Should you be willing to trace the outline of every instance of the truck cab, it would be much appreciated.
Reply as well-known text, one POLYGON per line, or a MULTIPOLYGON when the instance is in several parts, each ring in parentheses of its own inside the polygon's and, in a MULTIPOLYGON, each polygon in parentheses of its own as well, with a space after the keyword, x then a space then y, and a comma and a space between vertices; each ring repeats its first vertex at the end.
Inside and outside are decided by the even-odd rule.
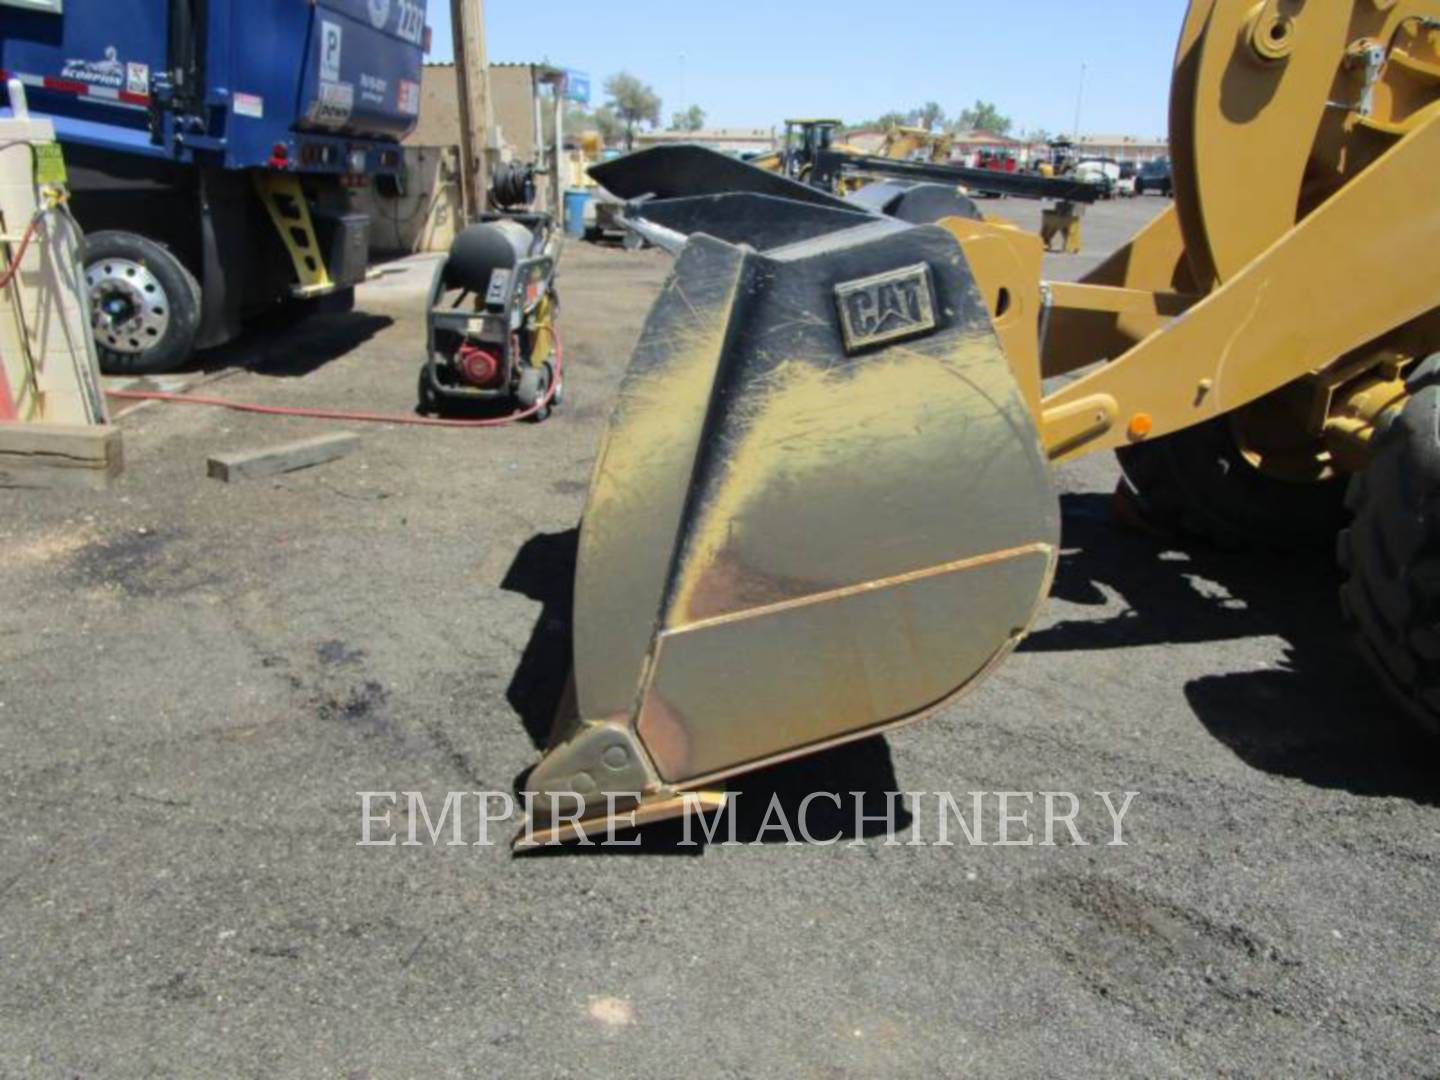
POLYGON ((32 113, 53 119, 69 170, 73 207, 89 237, 86 260, 97 341, 107 371, 157 372, 181 365, 193 349, 216 345, 235 337, 246 317, 286 301, 345 303, 365 273, 369 222, 353 205, 352 192, 404 168, 399 144, 417 122, 426 24, 422 0, 0 0, 0 82, 21 87, 32 113))

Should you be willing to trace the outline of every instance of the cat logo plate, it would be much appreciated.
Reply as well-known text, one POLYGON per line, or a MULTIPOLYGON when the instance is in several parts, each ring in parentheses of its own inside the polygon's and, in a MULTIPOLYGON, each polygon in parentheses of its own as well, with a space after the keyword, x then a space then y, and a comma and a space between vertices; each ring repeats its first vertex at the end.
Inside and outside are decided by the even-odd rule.
POLYGON ((929 265, 923 263, 838 285, 835 290, 847 354, 883 343, 918 336, 934 331, 937 325, 934 291, 929 265))

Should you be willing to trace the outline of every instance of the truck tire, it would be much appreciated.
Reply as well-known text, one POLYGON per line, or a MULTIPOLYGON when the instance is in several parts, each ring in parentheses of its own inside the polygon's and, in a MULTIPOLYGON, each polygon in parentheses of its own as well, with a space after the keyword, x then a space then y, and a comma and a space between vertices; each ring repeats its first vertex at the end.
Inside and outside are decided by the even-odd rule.
POLYGON ((1193 535, 1227 549, 1258 548, 1289 550, 1332 546, 1345 521, 1345 484, 1341 477, 1310 483, 1289 482, 1267 475, 1249 461, 1238 446, 1230 417, 1223 416, 1166 437, 1117 450, 1124 476, 1122 491, 1131 498, 1146 522, 1162 531, 1193 535))
POLYGON ((1411 397, 1397 418, 1377 436, 1375 457, 1369 467, 1351 481, 1348 504, 1355 517, 1337 544, 1340 566, 1347 577, 1341 589, 1342 612, 1360 650, 1385 685, 1427 733, 1440 738, 1440 357, 1440 353, 1421 364, 1408 379, 1411 397))
POLYGON ((85 240, 84 263, 92 316, 92 324, 101 368, 106 374, 133 375, 172 372, 186 363, 194 349, 200 321, 201 289, 191 272, 163 245, 136 234, 120 231, 95 232, 85 240))

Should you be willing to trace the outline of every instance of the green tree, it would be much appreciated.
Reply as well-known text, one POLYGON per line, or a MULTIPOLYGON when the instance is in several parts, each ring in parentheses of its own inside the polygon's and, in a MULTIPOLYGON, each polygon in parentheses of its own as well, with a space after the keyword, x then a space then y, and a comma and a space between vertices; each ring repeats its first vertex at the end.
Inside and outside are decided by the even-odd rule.
POLYGON ((1000 136, 1008 135, 1014 125, 1011 118, 1002 114, 994 103, 977 99, 974 106, 962 111, 955 124, 955 129, 959 131, 986 131, 1000 136))
MULTIPOLYGON (((564 128, 567 140, 588 131, 601 130, 596 115, 579 105, 569 104, 565 108, 564 128)), ((545 108, 542 112, 542 135, 547 144, 553 140, 554 122, 553 109, 545 108)))
POLYGON ((672 130, 688 132, 695 132, 704 129, 707 115, 704 109, 697 105, 692 105, 686 111, 673 114, 671 125, 672 130))
POLYGON ((910 115, 896 111, 884 113, 874 122, 873 126, 884 129, 907 125, 910 121, 910 115))
POLYGON ((644 123, 653 126, 659 126, 662 103, 661 98, 651 87, 632 74, 623 71, 610 77, 606 82, 604 88, 609 99, 607 103, 623 126, 627 151, 633 148, 635 126, 644 123))
POLYGON ((613 108, 607 105, 594 110, 593 119, 596 127, 606 145, 611 145, 619 141, 624 134, 625 128, 623 123, 613 108))
POLYGON ((945 110, 938 102, 929 101, 919 108, 911 111, 908 118, 914 125, 923 128, 928 131, 934 131, 944 127, 947 118, 945 110))

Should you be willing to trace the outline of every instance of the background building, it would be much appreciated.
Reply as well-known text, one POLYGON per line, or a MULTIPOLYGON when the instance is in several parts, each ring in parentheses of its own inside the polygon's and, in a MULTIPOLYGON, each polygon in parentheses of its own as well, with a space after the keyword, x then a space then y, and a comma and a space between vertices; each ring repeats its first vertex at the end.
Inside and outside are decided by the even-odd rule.
POLYGON ((743 128, 739 129, 705 129, 697 131, 673 131, 667 130, 637 131, 635 137, 635 148, 640 149, 662 145, 687 144, 696 144, 718 151, 741 155, 761 154, 771 152, 776 147, 776 134, 771 128, 743 128))
POLYGON ((1147 138, 1134 136, 1101 134, 1097 135, 1085 135, 1074 140, 1076 151, 1080 158, 1094 157, 1109 158, 1119 162, 1133 162, 1142 163, 1169 156, 1169 145, 1167 140, 1162 138, 1147 138))

